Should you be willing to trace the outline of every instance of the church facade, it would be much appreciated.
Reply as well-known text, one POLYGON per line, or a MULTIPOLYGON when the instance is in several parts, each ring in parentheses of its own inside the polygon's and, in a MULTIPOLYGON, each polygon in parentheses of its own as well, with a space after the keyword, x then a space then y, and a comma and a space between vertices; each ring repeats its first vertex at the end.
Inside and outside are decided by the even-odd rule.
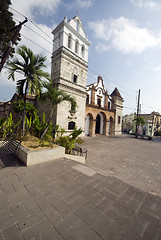
POLYGON ((123 105, 123 100, 117 88, 115 88, 111 95, 109 95, 107 90, 103 83, 103 80, 101 76, 98 76, 97 81, 96 83, 91 84, 87 86, 87 95, 86 108, 85 129, 85 135, 90 136, 94 136, 98 134, 105 135, 116 135, 121 134, 122 113, 123 105))

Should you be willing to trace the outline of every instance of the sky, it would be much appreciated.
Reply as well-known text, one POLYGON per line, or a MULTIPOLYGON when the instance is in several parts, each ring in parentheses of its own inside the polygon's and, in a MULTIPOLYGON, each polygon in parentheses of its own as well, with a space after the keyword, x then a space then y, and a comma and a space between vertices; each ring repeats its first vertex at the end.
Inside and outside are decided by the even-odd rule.
MULTIPOLYGON (((51 33, 54 28, 67 16, 68 20, 72 18, 79 12, 85 32, 91 44, 89 48, 88 69, 87 85, 97 81, 97 76, 100 74, 110 95, 116 86, 118 88, 124 100, 124 107, 123 114, 136 112, 138 93, 140 88, 140 95, 141 113, 150 113, 153 111, 161 112, 161 29, 160 25, 161 21, 161 0, 79 0, 28 0, 24 1, 20 0, 11 0, 12 4, 10 10, 14 15, 14 20, 18 23, 24 20, 24 16, 30 20, 22 27, 21 34, 21 42, 19 42, 19 46, 24 44, 28 47, 32 49, 34 53, 41 53, 47 57, 46 66, 48 68, 43 70, 50 72, 51 68, 52 41, 53 37, 51 33)), ((15 82, 7 79, 6 68, 0 73, 0 101, 6 101, 10 100, 15 92, 15 82)))

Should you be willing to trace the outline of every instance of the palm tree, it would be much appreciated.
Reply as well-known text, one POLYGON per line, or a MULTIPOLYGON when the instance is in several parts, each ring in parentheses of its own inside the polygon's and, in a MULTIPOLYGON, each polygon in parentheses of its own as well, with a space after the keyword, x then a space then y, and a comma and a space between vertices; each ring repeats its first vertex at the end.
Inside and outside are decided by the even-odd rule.
POLYGON ((18 80, 17 83, 16 89, 18 94, 23 97, 24 101, 23 118, 22 117, 23 125, 23 137, 25 133, 25 125, 26 105, 26 99, 27 93, 31 94, 34 93, 39 94, 41 93, 42 85, 42 81, 44 78, 49 80, 50 79, 50 75, 46 72, 45 72, 41 69, 45 67, 44 63, 46 59, 47 58, 40 54, 34 54, 32 50, 23 45, 18 48, 16 52, 22 59, 22 61, 17 58, 15 58, 11 61, 8 64, 8 79, 13 79, 11 80, 15 81, 15 73, 19 73, 19 74, 23 75, 23 78, 18 80))
POLYGON ((141 124, 141 126, 145 125, 145 121, 144 117, 140 116, 138 116, 132 121, 135 121, 136 125, 136 134, 135 135, 137 139, 138 135, 138 126, 140 126, 141 124))
POLYGON ((48 90, 42 95, 42 99, 45 100, 49 100, 51 104, 51 110, 49 119, 46 127, 44 131, 41 136, 41 140, 42 139, 48 130, 49 127, 52 120, 52 119, 54 112, 54 107, 58 104, 64 101, 66 101, 71 102, 72 108, 73 109, 77 108, 76 107, 76 103, 75 99, 64 91, 60 89, 59 89, 50 82, 46 82, 45 84, 44 82, 44 87, 48 90))

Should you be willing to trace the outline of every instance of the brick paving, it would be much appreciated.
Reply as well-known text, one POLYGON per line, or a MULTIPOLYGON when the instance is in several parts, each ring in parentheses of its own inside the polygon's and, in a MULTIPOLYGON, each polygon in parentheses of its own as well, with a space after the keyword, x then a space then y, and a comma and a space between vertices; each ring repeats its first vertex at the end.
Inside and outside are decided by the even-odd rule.
MULTIPOLYGON (((92 166, 82 164, 65 159, 61 159, 29 167, 21 166, 11 166, 0 169, 0 240, 34 239, 71 240, 81 239, 90 240, 99 240, 103 239, 112 240, 157 240, 161 239, 161 197, 135 187, 127 181, 121 181, 120 176, 109 174, 103 174, 97 171, 96 165, 92 163, 94 158, 89 147, 89 154, 88 163, 92 166)), ((97 146, 101 151, 102 145, 102 138, 99 137, 92 140, 93 144, 97 141, 97 146), (101 142, 99 147, 98 142, 101 142)), ((107 156, 100 152, 101 156, 96 159, 100 162, 107 156)), ((131 140, 124 138, 120 141, 128 141, 127 146, 131 140)), ((104 168, 104 172, 108 173, 109 169, 104 168)), ((112 141, 117 143, 117 137, 112 141)), ((103 142, 108 141, 106 137, 103 142)), ((107 144, 110 152, 110 145, 107 144)), ((95 150, 95 157, 98 156, 95 150)), ((89 143, 85 144, 88 148, 89 143)), ((155 164, 158 160, 154 159, 155 164)))
POLYGON ((83 146, 88 149, 88 155, 87 164, 97 170, 108 175, 115 176, 120 179, 138 188, 161 196, 161 138, 156 138, 152 141, 149 140, 137 139, 133 136, 127 135, 123 135, 121 136, 109 136, 111 137, 103 136, 98 136, 95 138, 87 138, 83 146))

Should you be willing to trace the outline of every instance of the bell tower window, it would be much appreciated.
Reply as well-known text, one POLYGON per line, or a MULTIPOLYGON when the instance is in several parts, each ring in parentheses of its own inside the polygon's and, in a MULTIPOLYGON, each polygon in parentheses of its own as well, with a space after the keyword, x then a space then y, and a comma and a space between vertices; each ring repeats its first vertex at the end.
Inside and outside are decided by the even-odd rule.
POLYGON ((76 83, 77 83, 77 77, 78 79, 77 75, 74 74, 73 77, 73 82, 76 83))
POLYGON ((75 46, 75 53, 78 53, 79 45, 78 39, 77 41, 76 39, 75 46))
POLYGON ((68 48, 72 49, 71 48, 72 42, 72 35, 70 33, 68 36, 68 48))
POLYGON ((85 46, 83 44, 81 48, 82 57, 84 58, 85 56, 85 46))

